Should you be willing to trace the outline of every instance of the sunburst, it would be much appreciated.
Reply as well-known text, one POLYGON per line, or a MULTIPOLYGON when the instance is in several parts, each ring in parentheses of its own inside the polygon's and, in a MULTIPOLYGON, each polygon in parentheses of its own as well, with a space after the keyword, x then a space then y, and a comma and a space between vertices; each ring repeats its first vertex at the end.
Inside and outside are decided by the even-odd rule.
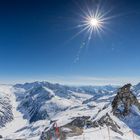
POLYGON ((105 29, 106 24, 108 17, 106 17, 106 14, 109 12, 107 12, 103 14, 99 10, 95 10, 95 12, 87 10, 89 11, 86 13, 85 12, 85 16, 82 16, 83 18, 81 22, 80 27, 82 27, 82 31, 88 31, 90 40, 91 38, 93 33, 98 34, 100 37, 101 31, 102 33, 105 29))
MULTIPOLYGON (((104 8, 99 5, 96 9, 94 7, 93 9, 88 7, 87 6, 87 10, 85 10, 81 8, 80 8, 82 12, 80 15, 81 19, 79 22, 79 26, 78 24, 76 28, 79 28, 79 32, 78 32, 72 37, 74 38, 79 35, 83 33, 85 34, 84 37, 86 37, 83 42, 84 42, 84 46, 82 46, 79 50, 81 51, 79 51, 80 53, 83 48, 84 47, 89 45, 90 41, 96 37, 102 38, 102 32, 103 34, 106 30, 107 29, 108 31, 107 23, 108 25, 109 21, 113 16, 109 16, 112 10, 111 9, 107 11, 105 11, 102 9, 104 8)), ((79 56, 80 54, 79 52, 77 56, 76 59, 79 60, 79 56)))

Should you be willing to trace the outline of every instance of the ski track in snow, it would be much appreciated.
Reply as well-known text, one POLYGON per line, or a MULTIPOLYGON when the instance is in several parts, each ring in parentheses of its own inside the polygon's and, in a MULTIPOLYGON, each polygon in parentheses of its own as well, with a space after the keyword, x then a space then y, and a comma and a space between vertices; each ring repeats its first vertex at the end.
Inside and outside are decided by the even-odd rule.
POLYGON ((0 87, 0 92, 4 93, 5 94, 10 97, 11 102, 12 106, 13 116, 14 114, 14 120, 9 123, 6 124, 6 126, 0 129, 0 135, 1 135, 5 138, 9 138, 11 139, 17 137, 17 135, 15 135, 17 130, 18 130, 24 127, 28 124, 28 121, 25 119, 23 119, 23 115, 17 110, 18 103, 16 101, 16 97, 14 93, 14 88, 13 90, 12 86, 3 85, 1 86, 0 87))

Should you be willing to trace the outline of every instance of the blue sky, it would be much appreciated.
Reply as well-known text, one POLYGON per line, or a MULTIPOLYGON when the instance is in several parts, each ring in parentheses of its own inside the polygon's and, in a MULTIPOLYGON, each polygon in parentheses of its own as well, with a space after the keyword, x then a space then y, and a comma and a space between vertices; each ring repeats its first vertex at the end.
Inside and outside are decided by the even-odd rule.
POLYGON ((121 84, 127 82, 137 83, 140 79, 140 67, 139 63, 140 57, 139 53, 140 51, 140 27, 139 29, 140 21, 140 0, 109 0, 105 2, 101 0, 77 0, 76 2, 72 0, 67 1, 65 0, 38 0, 23 0, 3 1, 0 2, 0 78, 0 83, 13 83, 26 81, 45 80, 54 82, 58 82, 70 84, 121 84), (87 11, 87 6, 94 7, 100 3, 102 3, 104 11, 112 9, 108 16, 114 16, 114 18, 110 19, 106 25, 108 29, 103 32, 100 32, 101 38, 96 35, 92 36, 88 47, 83 47, 79 55, 79 60, 74 63, 80 47, 83 43, 88 33, 84 32, 75 38, 71 39, 75 34, 81 30, 73 28, 80 24, 82 12, 79 7, 80 7, 85 11, 87 11))

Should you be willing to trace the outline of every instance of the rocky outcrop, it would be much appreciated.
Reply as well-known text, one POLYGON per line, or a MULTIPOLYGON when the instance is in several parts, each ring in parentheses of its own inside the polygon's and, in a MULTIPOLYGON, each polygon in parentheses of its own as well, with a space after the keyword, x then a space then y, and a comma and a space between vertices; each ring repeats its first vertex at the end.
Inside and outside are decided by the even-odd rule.
POLYGON ((132 105, 135 105, 140 111, 140 104, 137 99, 135 95, 132 93, 131 88, 131 84, 127 84, 122 87, 120 88, 119 89, 116 96, 115 97, 112 103, 112 110, 114 115, 119 116, 121 115, 126 116, 130 113, 130 109, 132 105))
MULTIPOLYGON (((84 116, 80 117, 71 118, 72 120, 71 122, 65 125, 58 128, 53 125, 52 126, 51 128, 46 128, 43 132, 41 136, 40 140, 47 140, 45 139, 49 138, 47 139, 52 138, 54 137, 55 138, 59 137, 60 139, 61 140, 66 140, 67 137, 70 137, 82 135, 83 131, 83 129, 84 127, 89 125, 89 121, 90 117, 88 116, 84 116), (58 130, 58 134, 57 136, 57 132, 58 130)), ((90 124, 92 125, 92 121, 90 124)))
POLYGON ((73 118, 74 120, 68 124, 66 125, 73 126, 74 126, 82 128, 86 125, 86 122, 91 118, 88 116, 83 116, 81 117, 77 117, 73 118))
POLYGON ((93 126, 96 127, 102 127, 106 126, 113 130, 115 132, 120 133, 118 134, 123 135, 123 133, 119 130, 120 128, 118 124, 114 121, 113 120, 107 112, 105 115, 100 118, 100 119, 93 122, 93 126))
POLYGON ((9 97, 5 96, 7 95, 2 95, 0 92, 0 128, 5 126, 5 124, 12 121, 13 119, 12 105, 9 103, 11 103, 9 97))

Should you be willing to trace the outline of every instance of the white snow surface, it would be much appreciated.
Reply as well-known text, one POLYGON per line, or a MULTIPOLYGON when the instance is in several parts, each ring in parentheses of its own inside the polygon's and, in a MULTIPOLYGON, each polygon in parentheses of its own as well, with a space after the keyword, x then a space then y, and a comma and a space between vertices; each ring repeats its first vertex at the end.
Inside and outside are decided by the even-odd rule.
MULTIPOLYGON (((21 88, 16 88, 11 85, 0 85, 0 96, 6 95, 10 99, 10 103, 12 106, 12 111, 14 115, 14 119, 11 122, 7 123, 5 127, 0 128, 0 135, 2 135, 4 139, 20 139, 39 140, 40 136, 42 132, 45 128, 50 126, 50 119, 57 121, 58 126, 62 126, 72 121, 72 118, 80 116, 89 116, 93 119, 98 120, 104 115, 108 112, 111 117, 120 127, 120 129, 124 134, 123 136, 113 131, 105 126, 101 128, 85 128, 83 134, 79 136, 71 137, 67 138, 67 140, 110 140, 125 140, 140 140, 140 112, 136 107, 132 107, 132 114, 126 118, 121 120, 114 116, 111 112, 111 104, 110 104, 112 100, 115 95, 112 91, 108 94, 104 91, 100 94, 95 94, 90 94, 85 92, 75 91, 71 89, 65 90, 67 88, 59 85, 60 91, 57 91, 57 88, 52 88, 43 84, 44 89, 54 97, 47 99, 44 103, 44 96, 32 95, 30 98, 34 100, 34 96, 37 101, 39 98, 39 102, 43 101, 43 103, 38 110, 42 112, 47 110, 49 117, 43 120, 38 120, 34 122, 29 122, 28 118, 24 116, 27 112, 24 115, 24 112, 20 112, 18 108, 21 104, 22 100, 29 99, 26 97, 27 89, 21 88), (67 91, 71 93, 72 96, 65 94, 67 91), (65 97, 58 96, 62 93, 66 95, 65 97), (18 99, 17 93, 20 93, 20 99, 18 99), (39 97, 43 97, 42 101, 39 97), (102 110, 105 106, 106 106, 106 109, 102 110), (84 104, 83 101, 87 101, 84 104)), ((71 130, 65 127, 65 131, 69 131, 71 130)), ((32 88, 34 88, 34 84, 32 84, 32 88)), ((30 86, 28 82, 28 89, 30 86)), ((38 84, 41 85, 41 83, 38 84)))
POLYGON ((26 119, 23 119, 23 114, 22 114, 17 110, 18 102, 16 102, 16 98, 14 92, 14 90, 12 86, 2 85, 0 87, 0 92, 2 92, 2 93, 7 95, 8 96, 9 96, 11 102, 13 114, 14 116, 13 122, 12 120, 11 122, 6 124, 6 126, 1 129, 0 130, 0 135, 1 135, 5 138, 16 138, 17 136, 17 139, 20 135, 21 134, 17 135, 16 132, 16 131, 25 126, 29 123, 28 122, 26 119))

